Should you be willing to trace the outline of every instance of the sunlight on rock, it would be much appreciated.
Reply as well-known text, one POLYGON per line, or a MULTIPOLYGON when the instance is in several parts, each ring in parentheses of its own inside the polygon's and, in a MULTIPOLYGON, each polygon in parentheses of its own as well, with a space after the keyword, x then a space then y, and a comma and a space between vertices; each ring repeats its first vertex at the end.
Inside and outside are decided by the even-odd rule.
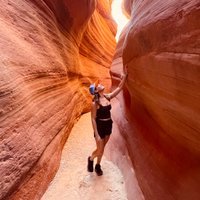
POLYGON ((129 20, 123 13, 122 10, 122 4, 123 0, 114 0, 112 4, 112 15, 114 19, 117 23, 118 27, 117 29, 117 33, 115 39, 116 37, 116 41, 118 41, 119 35, 120 35, 122 30, 129 20))

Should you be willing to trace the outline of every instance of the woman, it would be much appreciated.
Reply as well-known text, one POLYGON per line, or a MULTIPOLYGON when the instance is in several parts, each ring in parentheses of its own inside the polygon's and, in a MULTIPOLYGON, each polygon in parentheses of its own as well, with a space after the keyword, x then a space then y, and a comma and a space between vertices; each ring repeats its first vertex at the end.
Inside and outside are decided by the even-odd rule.
POLYGON ((110 135, 112 131, 112 121, 110 112, 111 108, 110 100, 116 96, 122 89, 125 83, 127 76, 127 71, 125 67, 123 75, 121 77, 122 79, 118 87, 112 92, 108 94, 104 94, 104 87, 102 84, 98 84, 96 87, 95 84, 90 85, 90 93, 94 95, 96 95, 95 96, 92 103, 91 116, 92 124, 94 131, 94 135, 96 142, 96 149, 97 150, 93 151, 92 155, 88 157, 88 164, 87 168, 89 172, 93 172, 93 161, 97 156, 97 162, 95 166, 95 171, 99 177, 103 174, 100 163, 102 158, 105 146, 109 139, 110 135))

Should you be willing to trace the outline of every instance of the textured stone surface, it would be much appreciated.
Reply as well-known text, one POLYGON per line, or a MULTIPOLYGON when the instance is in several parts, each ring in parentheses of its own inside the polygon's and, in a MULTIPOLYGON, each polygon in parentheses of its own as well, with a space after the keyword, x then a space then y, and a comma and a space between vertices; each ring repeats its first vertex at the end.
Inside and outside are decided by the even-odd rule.
MULTIPOLYGON (((87 111, 89 103, 88 86, 90 82, 100 79, 108 87, 110 83, 109 78, 109 66, 111 62, 115 46, 114 36, 116 32, 115 24, 110 16, 110 1, 79 0, 33 0, 2 0, 0 11, 0 63, 0 199, 39 199, 57 170, 62 148, 75 121, 81 113, 87 111)), ((199 187, 200 179, 200 111, 199 102, 200 98, 199 85, 200 42, 199 38, 200 32, 200 0, 150 0, 125 0, 125 7, 127 15, 131 15, 131 20, 119 41, 111 73, 114 88, 119 82, 119 76, 122 66, 122 53, 124 63, 128 65, 128 78, 126 87, 121 95, 113 101, 113 117, 117 124, 116 129, 117 135, 113 136, 109 148, 118 151, 119 155, 110 153, 126 173, 125 179, 128 184, 129 198, 153 200, 195 200, 200 199, 199 187), (133 166, 136 171, 135 175, 130 169, 133 166), (132 189, 132 184, 137 185, 137 181, 139 186, 132 189), (121 135, 117 133, 120 128, 121 135), (125 158, 131 157, 129 161, 125 158)))
POLYGON ((109 14, 110 8, 107 1, 97 2, 93 0, 72 0, 45 1, 37 0, 33 1, 25 0, 2 0, 0 11, 0 63, 1 61, 0 70, 0 199, 39 199, 58 168, 61 151, 75 120, 84 112, 88 109, 90 99, 88 92, 89 83, 99 78, 109 86, 109 66, 111 62, 115 46, 114 34, 116 30, 115 25, 111 19, 109 14))
POLYGON ((199 0, 186 1, 172 0, 167 1, 159 0, 139 0, 131 1, 126 1, 126 8, 132 4, 132 9, 128 7, 127 12, 131 14, 131 20, 124 37, 123 35, 120 40, 121 46, 118 43, 118 49, 116 53, 112 68, 113 84, 118 84, 117 75, 120 71, 121 55, 123 52, 123 62, 128 64, 128 77, 126 90, 124 90, 124 94, 125 102, 121 101, 119 109, 125 107, 125 114, 120 119, 118 112, 112 114, 121 129, 121 134, 128 149, 129 155, 132 161, 140 187, 146 200, 185 200, 192 199, 196 200, 200 199, 199 187, 200 179, 200 91, 200 20, 200 4, 199 0))

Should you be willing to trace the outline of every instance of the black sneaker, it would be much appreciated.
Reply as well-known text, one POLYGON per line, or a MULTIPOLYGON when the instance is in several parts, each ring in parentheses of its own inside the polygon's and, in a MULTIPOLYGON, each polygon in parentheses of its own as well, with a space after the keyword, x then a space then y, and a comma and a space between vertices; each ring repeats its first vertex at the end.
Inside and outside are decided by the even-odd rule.
POLYGON ((87 168, 88 172, 93 172, 93 161, 90 160, 90 157, 88 157, 88 163, 87 168))
POLYGON ((101 165, 100 164, 96 164, 95 167, 95 171, 99 177, 100 176, 103 175, 103 171, 101 169, 101 165))

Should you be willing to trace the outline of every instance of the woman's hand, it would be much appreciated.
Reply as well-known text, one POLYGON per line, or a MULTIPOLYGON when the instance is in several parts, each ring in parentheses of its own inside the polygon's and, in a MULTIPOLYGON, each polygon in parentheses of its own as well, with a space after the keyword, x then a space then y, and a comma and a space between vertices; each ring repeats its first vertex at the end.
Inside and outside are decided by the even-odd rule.
POLYGON ((127 70, 127 66, 129 65, 125 65, 124 67, 123 65, 123 72, 121 76, 121 79, 127 78, 128 73, 127 70))
POLYGON ((121 79, 123 79, 127 78, 127 75, 129 74, 125 73, 127 74, 123 73, 121 76, 121 79))
POLYGON ((98 142, 99 140, 100 142, 101 138, 98 133, 97 131, 95 134, 95 137, 98 142))
POLYGON ((100 136, 97 134, 95 137, 97 142, 101 141, 102 140, 100 136))
POLYGON ((126 64, 123 68, 124 74, 128 75, 128 65, 126 64))

